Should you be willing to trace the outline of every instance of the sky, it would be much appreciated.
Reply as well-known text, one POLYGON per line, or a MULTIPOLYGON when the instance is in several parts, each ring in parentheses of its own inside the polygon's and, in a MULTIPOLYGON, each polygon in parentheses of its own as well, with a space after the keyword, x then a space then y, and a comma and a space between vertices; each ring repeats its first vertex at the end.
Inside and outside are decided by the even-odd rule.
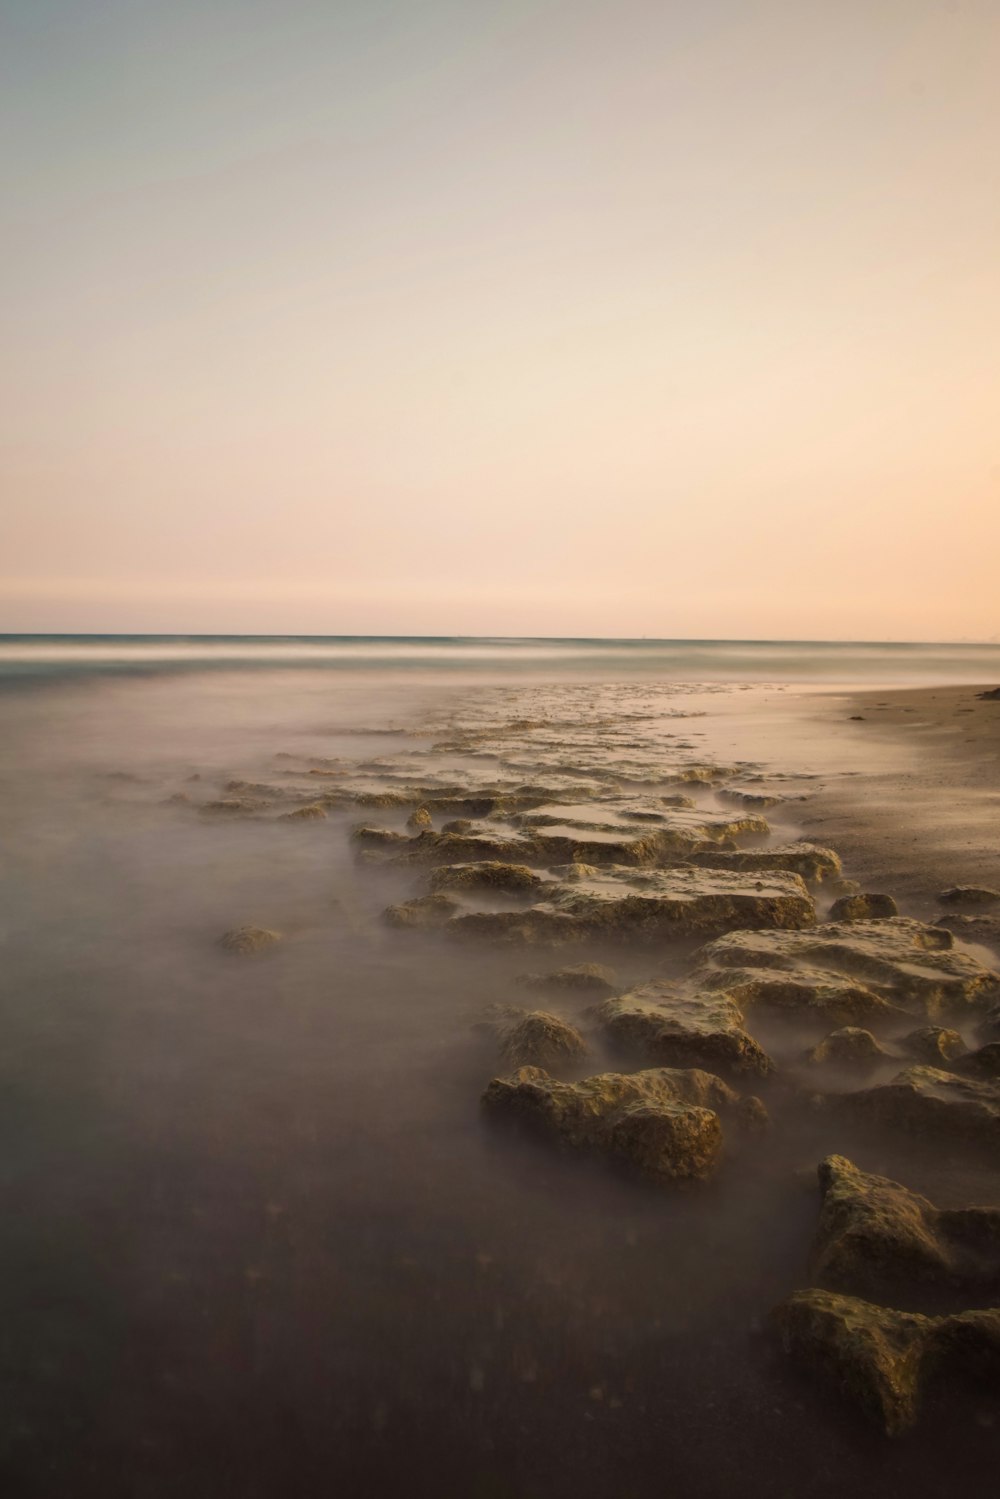
POLYGON ((0 0, 0 630, 1000 640, 1000 22, 995 0, 139 0, 0 0))

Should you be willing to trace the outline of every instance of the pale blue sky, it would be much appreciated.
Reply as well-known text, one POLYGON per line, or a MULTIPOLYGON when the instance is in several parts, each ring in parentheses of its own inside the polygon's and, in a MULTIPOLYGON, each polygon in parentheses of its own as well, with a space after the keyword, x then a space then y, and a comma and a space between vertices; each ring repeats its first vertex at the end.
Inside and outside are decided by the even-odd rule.
POLYGON ((756 0, 379 4, 188 0, 0 0, 0 231, 3 235, 0 628, 936 638, 996 636, 994 564, 1000 541, 1000 191, 1000 9, 994 0, 756 0))

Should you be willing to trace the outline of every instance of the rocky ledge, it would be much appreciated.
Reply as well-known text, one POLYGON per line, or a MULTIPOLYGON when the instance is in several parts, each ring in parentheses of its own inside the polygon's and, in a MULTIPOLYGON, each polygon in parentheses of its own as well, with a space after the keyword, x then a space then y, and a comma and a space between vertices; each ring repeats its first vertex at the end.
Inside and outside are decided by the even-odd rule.
POLYGON ((846 1023, 856 1023, 896 1009, 929 1017, 983 1007, 1000 997, 1000 975, 970 955, 956 949, 951 932, 907 918, 898 917, 882 920, 822 924, 811 930, 732 931, 706 946, 700 955, 702 969, 711 976, 709 980, 746 1004, 753 1001, 753 976, 755 969, 768 976, 757 980, 760 999, 768 998, 768 984, 778 983, 771 1002, 780 1004, 781 985, 795 982, 800 993, 812 991, 826 1010, 839 1007, 846 1023), (727 982, 725 970, 735 970, 739 976, 727 982))
POLYGON ((625 867, 549 879, 543 887, 546 900, 514 910, 475 911, 459 914, 447 923, 447 930, 455 936, 483 938, 503 943, 565 943, 598 938, 609 940, 655 940, 688 935, 705 935, 751 925, 766 928, 804 928, 815 922, 815 905, 798 875, 778 872, 757 880, 737 873, 680 868, 639 873, 625 867))

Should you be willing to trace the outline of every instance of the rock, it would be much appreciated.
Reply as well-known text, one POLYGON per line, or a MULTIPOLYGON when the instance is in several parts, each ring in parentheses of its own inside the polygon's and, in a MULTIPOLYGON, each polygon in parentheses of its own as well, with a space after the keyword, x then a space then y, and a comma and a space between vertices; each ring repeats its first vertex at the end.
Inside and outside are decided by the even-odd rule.
POLYGON ((952 1062, 950 1069, 962 1075, 987 1080, 1000 1080, 1000 1041, 991 1041, 977 1050, 969 1052, 952 1062))
POLYGON ((985 945, 1000 953, 1000 912, 989 914, 956 914, 939 918, 935 924, 947 930, 964 941, 985 945))
POLYGON ((968 1311, 945 1317, 930 1317, 888 1309, 856 1298, 818 1289, 798 1291, 771 1313, 770 1324, 786 1352, 799 1363, 818 1372, 855 1403, 890 1436, 896 1436, 914 1424, 927 1388, 936 1380, 950 1385, 969 1377, 995 1386, 1000 1379, 1000 1309, 968 1311))
POLYGON ((1000 700, 1000 687, 988 690, 976 694, 978 700, 1000 700))
POLYGON ((388 924, 394 927, 426 930, 444 927, 461 909, 458 903, 441 892, 416 898, 406 902, 388 907, 384 913, 384 918, 388 924))
POLYGON ((598 1009, 595 1016, 611 1042, 666 1066, 720 1069, 766 1075, 774 1065, 756 1041, 746 1032, 739 1007, 725 995, 692 991, 683 985, 657 980, 605 1001, 598 1009))
POLYGON ((472 820, 464 818, 449 820, 443 824, 441 831, 446 834, 463 834, 468 832, 473 826, 472 820))
POLYGON ((542 877, 523 864, 512 864, 495 861, 485 861, 476 863, 440 866, 431 872, 430 880, 433 890, 454 889, 495 890, 510 893, 530 892, 542 888, 545 883, 542 877))
POLYGON ((733 931, 709 944, 700 953, 702 968, 765 968, 799 976, 812 984, 843 983, 845 978, 890 1004, 933 1017, 939 1014, 983 1007, 1000 994, 1000 976, 972 956, 954 949, 954 938, 940 928, 901 917, 883 920, 822 924, 808 931, 733 931))
POLYGON ((913 1284, 1000 1284, 1000 1208, 937 1209, 932 1203, 888 1178, 865 1173, 843 1156, 830 1156, 821 1163, 818 1174, 823 1203, 810 1259, 810 1272, 818 1285, 864 1295, 895 1297, 913 1284))
POLYGON ((219 938, 219 945, 229 952, 241 955, 256 955, 270 948, 281 940, 280 934, 272 930, 251 926, 243 926, 228 931, 219 938))
POLYGON ((915 1058, 933 1067, 940 1067, 963 1054, 968 1049, 960 1033, 955 1030, 932 1025, 918 1028, 900 1039, 898 1045, 915 1058))
POLYGON ((834 902, 829 913, 830 922, 854 921, 894 917, 899 914, 895 900, 889 895, 873 893, 860 893, 841 897, 834 902))
POLYGON ((327 818, 327 812, 323 805, 316 803, 309 803, 281 815, 277 820, 321 820, 327 818))
POLYGON ((815 1289, 796 1292, 772 1312, 770 1322, 786 1354, 830 1380, 890 1436, 898 1435, 914 1423, 919 1403, 922 1359, 932 1324, 928 1317, 890 1310, 855 1298, 815 1289))
POLYGON ((793 843, 782 845, 771 845, 765 848, 743 849, 730 851, 710 849, 700 851, 693 856, 698 866, 749 872, 788 871, 798 874, 808 883, 817 884, 839 877, 841 870, 840 858, 834 851, 807 843, 793 843))
MULTIPOLYGON (((634 806, 600 802, 575 804, 550 803, 512 816, 511 825, 498 821, 474 821, 460 832, 435 832, 427 827, 414 837, 402 841, 392 838, 393 851, 409 861, 437 864, 485 860, 541 866, 577 862, 599 865, 650 867, 682 857, 736 833, 767 833, 766 821, 749 813, 733 814, 694 809, 661 807, 647 811, 656 822, 636 826, 634 806)), ((370 843, 377 841, 378 829, 356 829, 355 838, 370 843)))
POLYGON ((352 830, 351 837, 353 841, 360 844, 367 849, 394 852, 408 845, 413 841, 405 835, 386 829, 369 825, 361 825, 352 830))
POLYGON ((749 808, 766 809, 779 805, 786 799, 780 795, 772 793, 750 791, 737 787, 727 787, 719 790, 718 794, 720 798, 749 808))
POLYGON ((871 1032, 863 1028, 848 1026, 834 1031, 807 1052, 804 1060, 811 1065, 833 1065, 859 1070, 870 1069, 883 1061, 892 1060, 892 1054, 884 1050, 871 1032))
POLYGON ((692 977, 704 987, 727 994, 742 1010, 759 1008, 797 1023, 805 1021, 825 1031, 830 1024, 841 1025, 858 1023, 879 1024, 892 1020, 904 1011, 863 986, 835 976, 819 972, 798 974, 777 969, 755 968, 714 968, 702 964, 692 977))
POLYGON ((618 980, 614 970, 609 967, 594 963, 582 963, 559 969, 547 974, 521 974, 514 981, 529 989, 545 992, 574 992, 598 998, 610 997, 618 992, 618 980))
POLYGON ((431 813, 424 804, 414 809, 406 821, 406 827, 414 831, 432 827, 432 820, 431 813))
POLYGON ((516 1068, 528 1065, 553 1070, 563 1063, 587 1056, 587 1047, 578 1030, 560 1017, 544 1011, 529 1011, 516 1007, 498 1007, 488 1025, 499 1040, 501 1053, 506 1062, 516 1068))
POLYGON ((271 806, 271 802, 262 798, 248 797, 228 797, 218 799, 202 804, 199 810, 208 815, 234 816, 245 815, 257 815, 271 806))
POLYGON ((481 1100, 487 1114, 518 1123, 563 1149, 600 1155, 625 1164, 644 1177, 662 1183, 701 1179, 711 1174, 722 1149, 722 1127, 713 1103, 735 1101, 738 1096, 709 1074, 656 1069, 629 1075, 606 1073, 575 1083, 559 1082, 537 1067, 524 1067, 508 1077, 493 1078, 481 1100))
POLYGON ((933 1139, 937 1136, 957 1138, 986 1149, 996 1149, 1000 1144, 1000 1087, 996 1083, 961 1076, 935 1068, 920 1066, 904 1070, 891 1080, 868 1089, 839 1096, 838 1105, 853 1114, 905 1132, 921 1134, 933 1139))
POLYGON ((575 881, 552 880, 544 887, 545 901, 514 911, 485 911, 459 915, 448 928, 455 936, 478 937, 509 944, 564 943, 599 938, 605 940, 654 941, 745 926, 807 927, 814 919, 814 906, 800 878, 793 874, 776 873, 760 880, 729 872, 688 869, 672 869, 639 873, 626 868, 609 870, 575 881))
POLYGON ((983 887, 971 885, 959 885, 943 890, 937 898, 942 903, 955 906, 991 906, 1000 904, 1000 890, 990 887, 983 887))
POLYGON ((985 1043, 995 1040, 1000 1040, 1000 1004, 991 1007, 979 1022, 976 1028, 976 1036, 985 1043))

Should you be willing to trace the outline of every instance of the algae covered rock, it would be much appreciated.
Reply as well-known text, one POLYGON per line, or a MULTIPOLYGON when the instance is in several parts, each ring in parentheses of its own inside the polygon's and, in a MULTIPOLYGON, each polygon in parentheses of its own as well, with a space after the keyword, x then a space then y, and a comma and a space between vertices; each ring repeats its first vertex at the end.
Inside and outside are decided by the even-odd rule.
POLYGON ((712 1172, 722 1149, 722 1127, 713 1103, 737 1101, 737 1096, 709 1074, 688 1074, 660 1068, 630 1075, 606 1073, 574 1083, 559 1082, 537 1067, 524 1067, 509 1076, 492 1079, 482 1098, 483 1108, 489 1116, 508 1123, 517 1123, 562 1149, 601 1156, 625 1164, 645 1178, 666 1184, 704 1178, 712 1172))
POLYGON ((822 1162, 818 1171, 822 1203, 809 1269, 818 1284, 839 1290, 892 1297, 913 1284, 1000 1284, 1000 1208, 937 1209, 930 1201, 886 1177, 865 1173, 843 1156, 831 1156, 822 1162))
POLYGON ((246 956, 257 955, 271 948, 281 940, 280 934, 272 930, 248 925, 229 930, 219 938, 219 945, 228 952, 246 956))
POLYGON ((457 902, 442 893, 434 893, 389 907, 384 912, 384 920, 392 927, 425 930, 441 928, 454 918, 460 908, 457 902))
POLYGON ((436 891, 449 889, 466 890, 492 890, 515 894, 535 891, 544 885, 542 877, 525 865, 486 860, 481 862, 442 866, 433 870, 430 877, 431 887, 436 891))
POLYGON ((994 1149, 1000 1146, 1000 1085, 926 1066, 916 1066, 903 1071, 890 1081, 842 1096, 839 1105, 858 1117, 901 1131, 925 1136, 930 1139, 941 1136, 965 1140, 979 1147, 994 1149))
POLYGON ((934 1067, 942 1067, 969 1050, 960 1033, 953 1029, 932 1025, 917 1028, 902 1037, 898 1043, 901 1048, 916 1059, 934 1067))
POLYGON ((886 1060, 891 1060, 892 1054, 885 1050, 870 1031, 859 1027, 847 1026, 831 1033, 807 1052, 804 1060, 811 1065, 831 1065, 858 1070, 869 1069, 886 1060))
POLYGON ((752 872, 791 871, 812 885, 839 878, 842 863, 835 851, 810 843, 802 842, 756 848, 729 850, 702 849, 693 856, 696 863, 703 867, 752 872))
POLYGON ((834 902, 829 913, 829 918, 832 922, 891 918, 899 914, 896 902, 890 895, 875 893, 844 894, 834 902))
POLYGON ((737 873, 686 868, 644 871, 616 868, 571 881, 550 880, 543 889, 546 900, 515 911, 487 911, 462 914, 450 926, 454 935, 480 937, 503 943, 565 943, 591 939, 648 941, 721 931, 751 923, 762 927, 804 927, 815 921, 814 905, 799 876, 779 872, 756 880, 737 873))
POLYGON ((921 1392, 922 1365, 932 1322, 925 1316, 892 1310, 855 1298, 817 1289, 797 1291, 771 1313, 771 1326, 786 1353, 800 1364, 820 1374, 856 1404, 890 1436, 898 1435, 912 1425, 916 1418, 921 1392))
POLYGON ((530 973, 518 975, 515 982, 524 987, 540 992, 570 992, 597 998, 607 998, 618 992, 618 980, 614 970, 608 966, 595 963, 580 963, 542 974, 530 973))
POLYGON ((421 805, 413 810, 406 821, 406 827, 411 830, 416 831, 432 827, 432 816, 427 806, 421 805))
POLYGON ((952 1386, 973 1382, 995 1388, 1000 1381, 1000 1309, 972 1310, 941 1318, 894 1310, 853 1297, 811 1288, 796 1292, 771 1313, 770 1325, 784 1349, 799 1364, 818 1373, 844 1397, 852 1401, 889 1436, 897 1436, 914 1424, 928 1390, 936 1383, 952 1386))
POLYGON ((1000 995, 1000 975, 967 953, 955 949, 952 935, 938 926, 928 926, 909 918, 897 917, 884 920, 821 924, 809 931, 733 931, 708 944, 699 955, 702 967, 779 970, 815 985, 850 982, 892 1005, 905 1006, 910 1012, 927 1015, 981 1008, 1000 995))
POLYGON ((654 981, 602 1003, 595 1015, 610 1042, 667 1066, 719 1069, 765 1075, 774 1066, 759 1044, 747 1033, 739 1007, 727 996, 692 989, 666 981, 654 981))
POLYGON ((992 887, 969 885, 958 885, 946 889, 940 892, 938 899, 941 903, 954 907, 985 907, 1000 906, 1000 890, 992 887))
POLYGON ((325 807, 318 803, 308 803, 280 815, 278 820, 285 821, 298 821, 321 820, 326 819, 328 814, 325 807))
POLYGON ((544 1011, 530 1011, 510 1005, 496 1008, 487 1026, 498 1038, 503 1059, 512 1067, 533 1066, 553 1070, 566 1063, 584 1057, 587 1053, 586 1043, 576 1028, 560 1017, 544 1011))

